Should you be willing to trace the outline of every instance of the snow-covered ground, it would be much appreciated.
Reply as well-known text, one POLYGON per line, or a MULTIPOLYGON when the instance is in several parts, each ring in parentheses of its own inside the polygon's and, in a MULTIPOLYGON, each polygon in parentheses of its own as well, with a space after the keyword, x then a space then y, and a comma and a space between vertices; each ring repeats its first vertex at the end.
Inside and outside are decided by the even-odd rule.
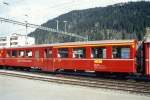
POLYGON ((36 80, 32 80, 21 78, 0 75, 0 100, 150 100, 150 97, 146 96, 139 95, 126 93, 126 92, 115 91, 100 89, 90 88, 78 86, 62 84, 58 84, 47 82, 40 81, 36 80))

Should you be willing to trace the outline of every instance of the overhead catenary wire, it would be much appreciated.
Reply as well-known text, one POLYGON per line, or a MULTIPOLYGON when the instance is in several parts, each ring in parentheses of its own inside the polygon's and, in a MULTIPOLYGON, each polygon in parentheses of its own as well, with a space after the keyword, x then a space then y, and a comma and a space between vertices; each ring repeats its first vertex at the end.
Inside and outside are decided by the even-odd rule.
POLYGON ((30 27, 31 28, 35 28, 48 31, 51 32, 55 32, 55 33, 67 35, 73 37, 79 38, 84 40, 88 40, 87 39, 85 36, 81 36, 74 33, 70 33, 66 32, 51 28, 42 26, 40 25, 32 24, 27 22, 27 23, 22 22, 13 20, 12 19, 4 18, 0 17, 0 21, 2 22, 6 22, 19 25, 24 26, 30 27))

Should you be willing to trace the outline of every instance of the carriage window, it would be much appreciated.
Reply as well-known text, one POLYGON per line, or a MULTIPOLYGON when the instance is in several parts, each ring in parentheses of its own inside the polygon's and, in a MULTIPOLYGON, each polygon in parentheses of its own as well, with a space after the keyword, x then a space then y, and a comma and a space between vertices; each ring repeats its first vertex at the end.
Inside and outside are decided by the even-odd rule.
POLYGON ((50 49, 45 49, 44 52, 44 58, 52 58, 52 50, 50 49))
POLYGON ((12 57, 17 57, 17 52, 18 51, 14 50, 12 52, 12 57))
POLYGON ((58 49, 58 57, 61 58, 68 58, 68 49, 66 48, 60 48, 62 49, 58 49))
POLYGON ((7 52, 6 57, 10 57, 11 55, 11 54, 10 50, 7 50, 7 52))
POLYGON ((74 48, 73 51, 73 58, 85 58, 86 56, 86 49, 84 48, 74 48))
POLYGON ((39 50, 36 50, 35 53, 35 58, 39 58, 39 50))
POLYGON ((24 57, 24 51, 23 50, 19 50, 19 57, 24 57))
POLYGON ((126 59, 130 58, 130 48, 128 47, 113 47, 112 52, 112 58, 119 58, 126 59))
POLYGON ((26 50, 26 57, 32 57, 32 51, 30 50, 26 50))
POLYGON ((92 48, 91 57, 92 58, 106 58, 106 48, 102 47, 94 47, 96 48, 92 48))

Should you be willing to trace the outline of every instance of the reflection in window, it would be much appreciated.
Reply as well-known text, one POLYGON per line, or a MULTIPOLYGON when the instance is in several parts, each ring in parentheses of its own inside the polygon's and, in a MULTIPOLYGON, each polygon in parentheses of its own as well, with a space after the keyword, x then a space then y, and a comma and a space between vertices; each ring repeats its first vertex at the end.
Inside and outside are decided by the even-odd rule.
POLYGON ((119 47, 115 46, 117 47, 113 47, 112 52, 113 50, 112 55, 112 57, 115 58, 121 58, 126 59, 130 58, 130 48, 128 47, 119 47))
POLYGON ((26 57, 32 57, 32 51, 30 50, 26 50, 26 57))
POLYGON ((86 53, 86 49, 84 48, 74 48, 73 51, 73 58, 85 58, 86 56, 85 57, 86 53))
POLYGON ((14 50, 12 52, 12 57, 17 57, 17 52, 18 51, 14 50))
POLYGON ((19 50, 19 57, 24 57, 24 51, 23 50, 19 50))
POLYGON ((11 54, 10 50, 7 50, 6 57, 10 57, 11 55, 11 54))
POLYGON ((52 58, 52 50, 50 49, 45 49, 44 52, 44 58, 52 58))
POLYGON ((61 58, 68 58, 68 49, 66 48, 60 48, 62 49, 58 49, 58 57, 61 58))
POLYGON ((94 47, 96 48, 92 48, 91 57, 92 58, 106 58, 106 48, 102 47, 104 48, 100 47, 94 47))

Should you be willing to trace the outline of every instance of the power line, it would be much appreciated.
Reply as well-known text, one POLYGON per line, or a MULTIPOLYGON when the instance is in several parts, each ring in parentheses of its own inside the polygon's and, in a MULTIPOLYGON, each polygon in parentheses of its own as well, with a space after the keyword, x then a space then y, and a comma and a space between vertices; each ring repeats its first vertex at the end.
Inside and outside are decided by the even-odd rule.
POLYGON ((46 27, 39 25, 28 23, 26 21, 26 23, 13 20, 5 18, 0 17, 0 21, 2 22, 2 21, 15 24, 27 27, 41 29, 41 30, 45 30, 51 32, 59 33, 60 34, 67 35, 73 37, 80 38, 78 39, 83 39, 84 41, 88 39, 87 38, 83 36, 78 35, 74 33, 70 33, 66 32, 51 28, 46 27))

